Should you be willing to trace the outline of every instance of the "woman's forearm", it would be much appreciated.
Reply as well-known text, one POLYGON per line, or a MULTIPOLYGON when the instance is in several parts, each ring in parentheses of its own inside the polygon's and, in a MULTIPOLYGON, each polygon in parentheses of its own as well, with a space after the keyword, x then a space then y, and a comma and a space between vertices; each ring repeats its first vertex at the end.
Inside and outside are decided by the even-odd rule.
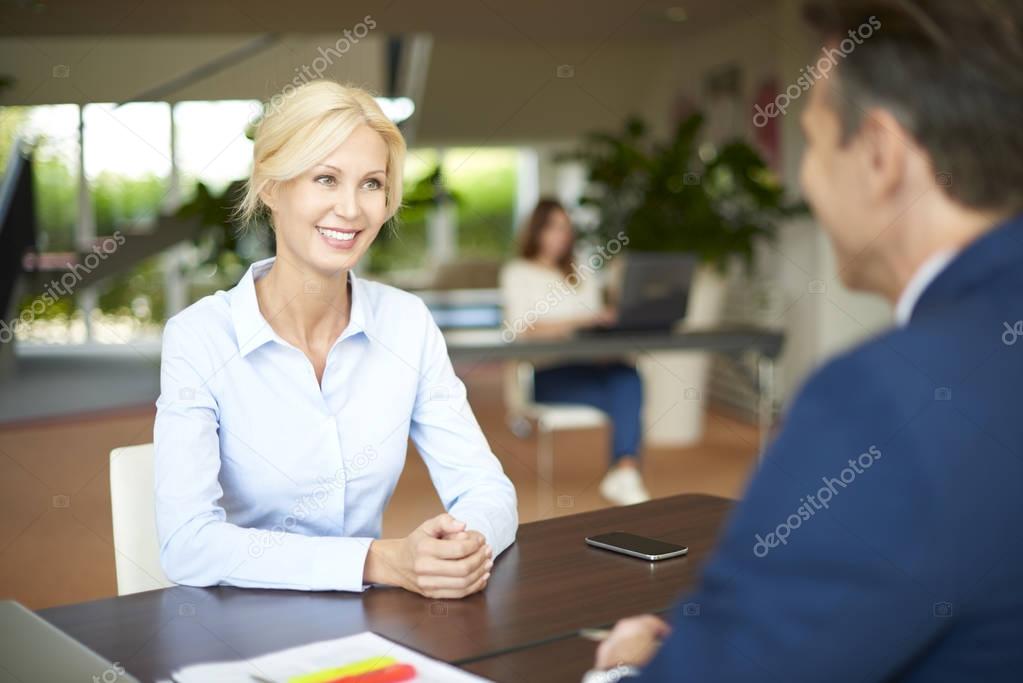
POLYGON ((395 586, 402 586, 401 573, 397 568, 397 552, 402 539, 376 539, 371 542, 364 567, 364 583, 370 583, 395 586))

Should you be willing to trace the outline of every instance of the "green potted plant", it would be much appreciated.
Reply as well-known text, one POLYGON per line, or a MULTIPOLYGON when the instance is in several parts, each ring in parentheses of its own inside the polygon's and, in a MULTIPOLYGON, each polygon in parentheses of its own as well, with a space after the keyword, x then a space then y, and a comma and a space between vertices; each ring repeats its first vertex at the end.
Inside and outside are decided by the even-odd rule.
POLYGON ((212 191, 202 181, 196 184, 195 193, 189 201, 181 205, 176 212, 176 217, 198 220, 200 227, 192 242, 196 248, 192 271, 189 276, 195 291, 189 295, 193 299, 223 288, 228 288, 237 282, 251 263, 274 253, 275 236, 264 218, 260 218, 251 225, 242 226, 235 220, 234 211, 244 189, 245 180, 235 180, 219 193, 212 191))
MULTIPOLYGON (((395 218, 387 223, 379 234, 374 248, 370 253, 370 272, 384 272, 392 269, 393 251, 401 246, 396 244, 394 240, 400 240, 401 225, 424 223, 426 259, 429 265, 438 266, 449 260, 457 242, 457 228, 458 208, 463 202, 462 196, 447 187, 440 164, 436 164, 426 175, 405 188, 399 222, 395 218)), ((401 282, 407 287, 413 284, 401 282)))
POLYGON ((757 240, 774 240, 778 224, 787 217, 806 210, 801 204, 786 201, 784 190, 758 153, 745 140, 737 139, 725 143, 720 149, 700 144, 699 136, 704 120, 702 114, 694 114, 679 122, 672 138, 664 142, 650 141, 647 124, 635 117, 628 119, 620 133, 590 133, 581 148, 561 158, 582 161, 588 172, 588 191, 579 204, 596 208, 599 216, 596 225, 589 226, 590 238, 606 241, 622 230, 629 236, 629 250, 688 252, 723 272, 737 256, 748 266, 752 265, 757 240))
MULTIPOLYGON (((581 148, 560 157, 581 162, 587 170, 588 187, 579 204, 595 208, 596 222, 582 226, 587 240, 605 244, 621 231, 628 236, 626 260, 630 251, 694 253, 700 263, 689 296, 685 324, 692 327, 709 327, 720 323, 727 291, 727 272, 735 263, 743 263, 748 271, 754 263, 757 242, 774 240, 779 224, 788 217, 804 212, 804 205, 786 200, 785 191, 755 149, 742 139, 729 140, 718 148, 700 141, 704 117, 698 113, 681 120, 668 140, 653 141, 643 120, 630 117, 619 132, 597 132, 587 135, 581 148)), ((649 425, 648 442, 675 446, 693 443, 702 433, 704 396, 710 369, 708 354, 660 353, 644 355, 639 364, 647 380, 646 413, 661 420, 649 425)))

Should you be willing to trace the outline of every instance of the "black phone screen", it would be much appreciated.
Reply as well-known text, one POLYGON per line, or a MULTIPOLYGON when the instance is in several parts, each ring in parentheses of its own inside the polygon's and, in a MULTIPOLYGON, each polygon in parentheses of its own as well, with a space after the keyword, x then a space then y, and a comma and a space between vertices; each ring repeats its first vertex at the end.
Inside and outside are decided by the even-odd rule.
POLYGON ((589 537, 592 541, 652 556, 667 554, 685 549, 684 546, 674 544, 625 532, 613 532, 589 537))

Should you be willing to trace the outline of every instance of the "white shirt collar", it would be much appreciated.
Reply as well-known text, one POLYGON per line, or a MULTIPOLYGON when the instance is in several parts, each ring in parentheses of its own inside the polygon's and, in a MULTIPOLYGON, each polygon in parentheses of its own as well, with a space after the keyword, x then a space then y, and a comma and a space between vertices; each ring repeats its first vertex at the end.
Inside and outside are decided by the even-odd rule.
POLYGON ((935 252, 922 264, 917 269, 901 293, 895 307, 894 316, 897 325, 902 326, 908 324, 914 308, 922 295, 927 288, 954 258, 958 252, 953 250, 935 252))
MULTIPOLYGON (((273 330, 260 311, 255 288, 255 281, 264 275, 274 263, 275 256, 252 263, 240 282, 230 291, 232 315, 239 352, 243 356, 267 342, 272 340, 287 345, 273 330)), ((360 281, 350 269, 348 275, 352 294, 351 311, 349 324, 337 341, 340 341, 355 333, 364 332, 369 338, 373 331, 374 314, 371 306, 367 300, 360 281)))

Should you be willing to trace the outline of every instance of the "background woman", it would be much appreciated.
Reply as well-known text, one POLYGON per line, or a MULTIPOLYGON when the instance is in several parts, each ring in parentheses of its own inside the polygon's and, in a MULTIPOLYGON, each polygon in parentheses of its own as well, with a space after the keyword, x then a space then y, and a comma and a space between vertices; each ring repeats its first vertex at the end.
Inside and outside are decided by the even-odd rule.
MULTIPOLYGON (((613 323, 614 312, 604 306, 602 292, 594 275, 574 268, 575 235, 568 214, 557 200, 546 198, 539 202, 521 231, 520 258, 506 265, 501 274, 501 285, 507 329, 524 330, 522 337, 569 339, 579 328, 613 323)), ((604 411, 612 421, 612 456, 609 469, 600 485, 600 493, 614 504, 627 505, 650 499, 639 472, 638 461, 641 433, 642 385, 635 367, 623 361, 597 363, 581 362, 538 367, 535 376, 535 401, 542 403, 568 403, 589 405, 604 411)))

